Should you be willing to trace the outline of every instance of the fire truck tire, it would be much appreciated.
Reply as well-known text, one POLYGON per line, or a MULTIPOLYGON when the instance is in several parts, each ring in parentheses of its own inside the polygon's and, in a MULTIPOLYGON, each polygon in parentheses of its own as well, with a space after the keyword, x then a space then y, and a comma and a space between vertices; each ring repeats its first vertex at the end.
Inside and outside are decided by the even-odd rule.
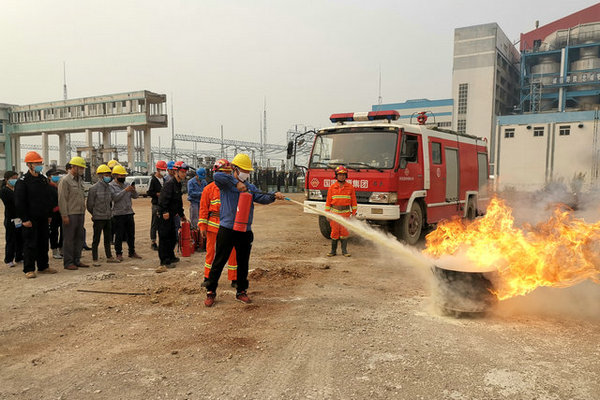
POLYGON ((321 234, 327 239, 331 239, 331 227, 329 222, 326 217, 322 216, 319 216, 319 226, 321 234))
POLYGON ((400 240, 410 245, 415 245, 419 240, 423 231, 423 211, 419 202, 415 201, 410 212, 401 216, 401 218, 395 223, 395 236, 400 240))

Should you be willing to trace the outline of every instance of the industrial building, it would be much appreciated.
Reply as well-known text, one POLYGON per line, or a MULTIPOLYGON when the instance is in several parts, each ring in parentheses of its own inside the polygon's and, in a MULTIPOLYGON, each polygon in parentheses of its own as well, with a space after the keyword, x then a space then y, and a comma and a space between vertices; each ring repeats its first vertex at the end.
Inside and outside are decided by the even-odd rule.
POLYGON ((519 80, 520 96, 513 115, 502 115, 497 118, 494 139, 490 144, 490 159, 494 158, 496 162, 494 174, 499 189, 536 190, 551 182, 561 182, 568 186, 597 187, 600 167, 600 141, 598 127, 600 100, 600 3, 521 35, 520 47, 521 51, 519 80))
POLYGON ((25 105, 0 104, 0 170, 10 168, 18 171, 22 169, 21 160, 21 138, 27 136, 40 136, 42 155, 47 169, 50 160, 48 141, 49 135, 57 135, 59 144, 59 165, 65 165, 70 148, 67 144, 69 134, 85 132, 87 141, 84 145, 76 148, 77 155, 82 155, 92 167, 109 160, 117 155, 117 148, 111 144, 111 131, 125 131, 127 135, 127 159, 129 168, 147 169, 151 162, 151 128, 168 127, 166 111, 166 95, 143 90, 139 91, 25 105), (96 143, 92 142, 95 132, 102 138, 96 143))

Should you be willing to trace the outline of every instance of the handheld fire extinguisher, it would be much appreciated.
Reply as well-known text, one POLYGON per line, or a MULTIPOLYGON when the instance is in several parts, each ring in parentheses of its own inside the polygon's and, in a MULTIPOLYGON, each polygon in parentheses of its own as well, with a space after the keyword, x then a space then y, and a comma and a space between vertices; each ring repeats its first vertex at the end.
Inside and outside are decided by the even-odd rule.
POLYGON ((240 193, 238 202, 236 215, 233 227, 233 230, 241 232, 246 232, 251 208, 253 199, 253 197, 249 192, 240 193))
POLYGON ((181 222, 181 229, 180 240, 181 254, 183 257, 187 257, 191 256, 191 241, 190 222, 186 220, 181 222))

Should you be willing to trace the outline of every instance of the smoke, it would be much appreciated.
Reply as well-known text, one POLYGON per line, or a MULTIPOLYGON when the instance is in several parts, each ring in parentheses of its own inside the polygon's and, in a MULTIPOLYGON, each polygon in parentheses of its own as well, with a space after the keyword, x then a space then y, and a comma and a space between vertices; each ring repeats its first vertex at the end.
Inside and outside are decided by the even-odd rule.
POLYGON ((589 281, 567 288, 559 288, 541 287, 526 296, 515 297, 501 302, 493 309, 493 313, 503 317, 526 316, 532 315, 554 317, 564 319, 588 319, 596 321, 600 321, 600 286, 589 281))

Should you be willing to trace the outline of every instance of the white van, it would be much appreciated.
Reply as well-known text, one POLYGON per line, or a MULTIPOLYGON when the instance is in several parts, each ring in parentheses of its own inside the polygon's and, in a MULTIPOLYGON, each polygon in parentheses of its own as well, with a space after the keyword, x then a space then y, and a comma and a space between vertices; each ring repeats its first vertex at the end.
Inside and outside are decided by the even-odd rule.
POLYGON ((126 177, 126 183, 133 184, 131 183, 135 182, 136 192, 143 197, 147 197, 147 191, 149 187, 151 176, 130 176, 126 177))

